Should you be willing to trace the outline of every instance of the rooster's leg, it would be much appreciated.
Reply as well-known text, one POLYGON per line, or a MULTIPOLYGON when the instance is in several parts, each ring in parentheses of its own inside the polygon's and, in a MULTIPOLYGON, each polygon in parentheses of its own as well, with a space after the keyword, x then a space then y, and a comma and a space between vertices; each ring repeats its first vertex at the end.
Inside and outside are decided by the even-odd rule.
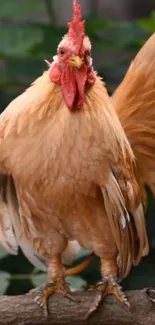
POLYGON ((112 294, 122 303, 128 307, 130 310, 130 305, 122 289, 117 282, 117 264, 115 259, 110 259, 104 260, 106 259, 101 260, 101 268, 102 280, 95 285, 96 286, 92 286, 87 290, 92 291, 97 291, 97 295, 95 299, 86 316, 87 319, 93 312, 97 310, 100 305, 100 304, 107 295, 112 294))
POLYGON ((64 296, 70 299, 70 300, 77 301, 71 296, 69 286, 65 280, 65 271, 61 262, 61 256, 57 256, 52 258, 49 262, 47 279, 47 283, 42 286, 37 290, 37 294, 35 298, 35 302, 41 307, 43 308, 44 314, 46 316, 48 315, 48 311, 47 306, 49 296, 53 295, 55 293, 59 293, 64 296))

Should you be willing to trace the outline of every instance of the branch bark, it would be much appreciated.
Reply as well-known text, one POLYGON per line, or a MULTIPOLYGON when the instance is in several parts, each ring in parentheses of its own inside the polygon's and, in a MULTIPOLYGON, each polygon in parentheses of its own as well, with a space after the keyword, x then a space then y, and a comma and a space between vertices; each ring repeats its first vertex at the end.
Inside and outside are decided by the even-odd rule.
POLYGON ((127 292, 127 296, 131 304, 131 311, 129 311, 123 306, 112 296, 107 297, 97 312, 95 312, 86 322, 84 319, 87 312, 96 295, 94 292, 78 292, 74 293, 74 296, 82 301, 76 303, 64 298, 57 294, 49 299, 49 317, 47 318, 43 317, 42 310, 34 302, 34 291, 22 296, 0 296, 0 325, 44 325, 42 324, 51 325, 61 325, 65 324, 70 325, 94 324, 99 325, 155 325, 155 304, 151 301, 146 293, 146 289, 143 290, 127 292))

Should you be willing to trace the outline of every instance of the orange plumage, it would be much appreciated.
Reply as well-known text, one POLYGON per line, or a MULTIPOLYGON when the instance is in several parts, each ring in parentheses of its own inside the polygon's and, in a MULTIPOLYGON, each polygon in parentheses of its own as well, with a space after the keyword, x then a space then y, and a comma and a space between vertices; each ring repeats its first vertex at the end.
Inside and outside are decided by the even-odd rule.
POLYGON ((145 194, 144 185, 148 185, 155 195, 155 176, 154 172, 155 156, 155 75, 154 71, 155 67, 155 55, 154 51, 155 41, 155 34, 153 34, 138 53, 134 61, 132 62, 124 79, 112 97, 113 103, 127 137, 130 143, 135 156, 136 162, 134 169, 138 183, 141 188, 141 191, 145 194))
POLYGON ((133 265, 137 265, 143 256, 148 253, 148 242, 146 233, 143 204, 144 200, 144 182, 154 189, 154 180, 155 142, 153 138, 155 122, 154 97, 154 79, 152 71, 155 64, 154 53, 155 34, 146 44, 132 64, 125 79, 113 96, 109 98, 104 84, 94 71, 92 65, 90 40, 84 34, 84 25, 81 21, 80 5, 74 0, 74 12, 73 23, 68 26, 73 30, 65 35, 58 48, 58 53, 49 69, 39 78, 21 95, 12 102, 0 116, 0 165, 2 190, 0 211, 1 223, 1 241, 8 251, 17 252, 18 244, 32 263, 43 269, 48 269, 48 287, 44 288, 42 304, 46 307, 46 299, 48 295, 56 291, 69 295, 69 289, 64 280, 65 274, 61 259, 70 261, 81 247, 92 250, 101 260, 101 272, 103 282, 96 287, 105 294, 112 293, 122 302, 127 303, 126 298, 117 283, 127 275, 133 265), (80 24, 82 39, 79 35, 78 24, 80 24), (108 284, 106 293, 104 285, 105 280, 108 284))

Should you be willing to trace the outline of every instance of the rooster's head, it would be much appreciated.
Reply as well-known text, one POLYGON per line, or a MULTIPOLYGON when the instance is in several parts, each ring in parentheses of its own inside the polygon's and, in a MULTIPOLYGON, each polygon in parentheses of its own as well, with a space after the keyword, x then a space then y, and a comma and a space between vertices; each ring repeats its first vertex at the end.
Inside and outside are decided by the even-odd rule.
POLYGON ((68 23, 68 33, 64 37, 60 43, 58 47, 57 54, 51 67, 50 72, 50 78, 52 82, 60 84, 62 89, 63 94, 67 107, 71 110, 76 107, 83 108, 86 85, 92 85, 95 81, 96 76, 92 66, 91 49, 91 44, 89 38, 85 34, 85 21, 82 21, 81 8, 77 0, 73 0, 73 16, 72 21, 68 23))

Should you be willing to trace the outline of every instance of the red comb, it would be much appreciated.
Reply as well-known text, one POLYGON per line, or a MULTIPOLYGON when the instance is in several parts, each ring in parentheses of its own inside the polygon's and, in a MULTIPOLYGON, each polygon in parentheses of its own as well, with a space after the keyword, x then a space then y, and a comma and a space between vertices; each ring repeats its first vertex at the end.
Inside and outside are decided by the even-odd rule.
POLYGON ((84 19, 82 22, 82 18, 81 7, 78 3, 78 0, 73 0, 73 16, 72 21, 68 23, 68 28, 69 28, 68 32, 68 36, 69 36, 73 43, 76 48, 77 54, 80 54, 81 49, 83 42, 83 41, 85 34, 85 23, 84 19))

